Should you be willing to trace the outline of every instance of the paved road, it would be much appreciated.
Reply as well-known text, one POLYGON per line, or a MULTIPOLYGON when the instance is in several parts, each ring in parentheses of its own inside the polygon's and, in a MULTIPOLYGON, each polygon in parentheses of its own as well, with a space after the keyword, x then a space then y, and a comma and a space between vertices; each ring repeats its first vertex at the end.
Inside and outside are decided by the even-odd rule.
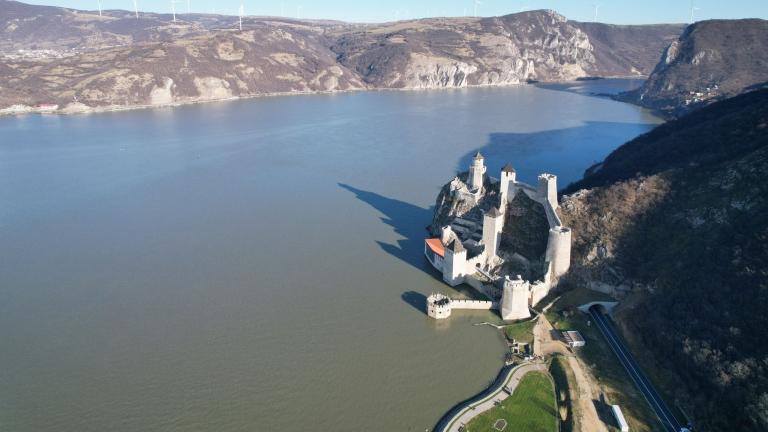
POLYGON ((654 388, 622 341, 618 336, 605 316, 598 307, 593 307, 588 310, 590 314, 611 348, 631 377, 637 387, 641 392, 653 410, 660 420, 666 431, 673 432, 679 432, 682 426, 674 416, 654 388))
POLYGON ((529 372, 536 371, 547 371, 546 365, 542 363, 529 363, 514 368, 508 371, 507 375, 497 382, 497 384, 487 391, 488 395, 469 403, 457 410, 453 416, 440 422, 436 431, 441 432, 458 432, 461 426, 468 424, 470 420, 488 410, 495 407, 497 402, 501 402, 511 395, 504 390, 505 386, 513 393, 523 376, 529 372))

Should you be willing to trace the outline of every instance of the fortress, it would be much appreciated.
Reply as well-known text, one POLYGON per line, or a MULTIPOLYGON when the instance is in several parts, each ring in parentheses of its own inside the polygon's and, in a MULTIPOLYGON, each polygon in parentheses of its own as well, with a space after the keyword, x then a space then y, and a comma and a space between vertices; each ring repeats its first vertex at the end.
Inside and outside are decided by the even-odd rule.
POLYGON ((516 171, 508 163, 502 170, 498 179, 487 176, 483 156, 477 152, 470 165, 469 171, 458 175, 440 192, 431 229, 433 237, 425 239, 424 254, 432 265, 442 273, 442 279, 452 287, 466 282, 490 300, 453 300, 442 294, 432 294, 427 299, 428 316, 438 319, 449 318, 452 309, 499 309, 503 320, 523 319, 530 317, 529 307, 535 305, 548 294, 554 282, 568 270, 570 265, 571 230, 563 226, 556 211, 558 207, 556 176, 549 174, 539 174, 537 187, 516 181, 516 171))

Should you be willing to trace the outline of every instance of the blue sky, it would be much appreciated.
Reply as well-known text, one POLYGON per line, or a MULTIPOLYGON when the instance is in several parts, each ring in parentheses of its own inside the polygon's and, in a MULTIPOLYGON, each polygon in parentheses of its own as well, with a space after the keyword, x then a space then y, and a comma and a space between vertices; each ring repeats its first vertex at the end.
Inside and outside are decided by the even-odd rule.
MULTIPOLYGON (((378 22, 429 16, 458 16, 474 14, 474 0, 391 0, 385 1, 359 0, 243 0, 246 15, 281 15, 295 17, 298 11, 302 18, 323 18, 362 22, 378 22)), ((624 24, 686 22, 690 19, 691 0, 480 0, 476 10, 479 16, 492 16, 533 9, 553 9, 573 20, 594 21, 594 4, 599 4, 597 21, 624 24)), ((695 20, 718 18, 737 18, 754 17, 768 19, 768 0, 695 0, 695 20)), ((192 12, 236 14, 241 0, 190 0, 192 12)), ((64 6, 80 9, 97 9, 97 0, 25 0, 26 3, 64 6)), ((170 0, 137 0, 141 11, 170 12, 170 0)), ((104 9, 132 9, 132 0, 101 0, 104 9)), ((177 11, 186 11, 186 0, 177 0, 177 11)))

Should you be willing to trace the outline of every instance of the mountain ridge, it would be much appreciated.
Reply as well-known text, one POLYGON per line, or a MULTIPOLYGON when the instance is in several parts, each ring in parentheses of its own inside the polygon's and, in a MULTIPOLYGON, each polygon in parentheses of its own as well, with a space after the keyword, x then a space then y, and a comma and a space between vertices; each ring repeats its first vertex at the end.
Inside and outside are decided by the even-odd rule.
POLYGON ((768 21, 760 19, 740 19, 736 20, 711 20, 698 22, 688 26, 680 36, 666 48, 660 60, 642 87, 618 97, 623 100, 660 111, 670 116, 676 116, 705 106, 713 102, 735 96, 746 91, 768 85, 768 53, 765 48, 768 43, 768 21))
POLYGON ((491 18, 433 18, 377 24, 359 24, 266 17, 246 17, 242 31, 236 30, 237 17, 198 14, 177 16, 176 24, 164 14, 141 14, 139 20, 129 11, 105 11, 101 17, 90 12, 43 6, 31 6, 9 0, 0 1, 0 113, 35 111, 41 104, 62 113, 174 104, 264 95, 380 89, 419 89, 518 84, 528 81, 564 81, 586 76, 644 75, 654 66, 650 60, 683 29, 678 25, 644 26, 613 26, 572 22, 551 11, 533 11, 491 18), (615 51, 605 35, 624 31, 645 36, 630 44, 633 37, 625 38, 622 51, 615 51))

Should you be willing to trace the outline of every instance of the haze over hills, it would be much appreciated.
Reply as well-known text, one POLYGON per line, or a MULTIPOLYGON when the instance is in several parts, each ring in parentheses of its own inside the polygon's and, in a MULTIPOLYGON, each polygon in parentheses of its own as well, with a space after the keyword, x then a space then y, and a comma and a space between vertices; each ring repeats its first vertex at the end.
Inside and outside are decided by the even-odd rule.
POLYGON ((752 88, 768 84, 768 21, 759 19, 743 19, 739 20, 715 20, 699 22, 688 27, 683 34, 666 49, 664 55, 642 88, 624 95, 621 99, 677 115, 713 102, 737 95, 752 88))
POLYGON ((23 111, 42 104, 56 104, 66 111, 81 111, 255 96, 265 94, 391 88, 433 88, 515 84, 531 80, 569 80, 586 76, 642 76, 650 72, 662 50, 684 29, 682 25, 618 26, 570 21, 551 11, 534 11, 493 18, 435 18, 379 24, 356 24, 263 17, 247 17, 242 31, 237 31, 237 17, 210 15, 179 15, 175 24, 170 15, 142 13, 137 21, 129 11, 106 11, 101 17, 94 13, 54 7, 32 6, 9 0, 0 0, 0 79, 0 109, 23 111))
POLYGON ((768 88, 718 102, 660 126, 615 150, 601 163, 589 169, 583 180, 567 187, 562 204, 563 221, 574 228, 571 283, 596 288, 624 298, 620 320, 636 352, 647 353, 657 365, 667 389, 693 417, 699 430, 765 431, 768 427, 768 346, 762 341, 767 326, 768 294, 768 199, 768 88))

